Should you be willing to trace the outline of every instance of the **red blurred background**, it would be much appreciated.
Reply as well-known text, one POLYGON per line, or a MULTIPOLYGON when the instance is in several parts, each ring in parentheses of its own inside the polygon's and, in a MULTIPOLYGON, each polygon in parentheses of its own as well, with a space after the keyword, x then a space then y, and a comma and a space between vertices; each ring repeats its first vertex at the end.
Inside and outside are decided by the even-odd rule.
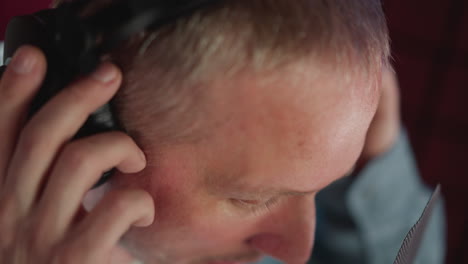
MULTIPOLYGON (((449 0, 445 1, 435 0, 384 0, 384 7, 387 14, 392 42, 394 61, 401 85, 403 122, 408 129, 423 179, 432 186, 440 181, 445 196, 448 220, 448 245, 447 264, 468 263, 468 106, 468 0, 449 0)), ((3 0, 0 4, 0 39, 3 39, 4 31, 7 22, 14 15, 30 13, 48 7, 50 0, 3 0)))

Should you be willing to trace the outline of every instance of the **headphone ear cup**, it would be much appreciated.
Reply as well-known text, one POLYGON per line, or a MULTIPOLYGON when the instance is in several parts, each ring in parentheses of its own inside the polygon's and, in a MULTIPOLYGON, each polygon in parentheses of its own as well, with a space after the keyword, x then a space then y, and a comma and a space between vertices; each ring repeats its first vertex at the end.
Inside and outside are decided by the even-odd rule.
POLYGON ((48 46, 48 36, 46 28, 46 21, 41 20, 32 15, 28 15, 26 16, 20 16, 12 18, 9 22, 7 26, 5 34, 4 53, 4 57, 5 61, 13 56, 15 52, 20 46, 28 44, 36 46, 43 50, 48 46))
POLYGON ((50 20, 53 20, 53 10, 40 11, 42 15, 31 15, 15 17, 8 23, 5 36, 4 55, 6 60, 12 57, 19 47, 26 45, 31 45, 40 49, 45 55, 47 62, 47 72, 41 87, 32 102, 30 107, 29 118, 52 97, 60 91, 60 89, 66 85, 72 77, 72 75, 66 66, 61 63, 60 56, 57 54, 51 39, 53 37, 50 20))
MULTIPOLYGON (((30 118, 44 105, 53 97, 80 75, 76 68, 61 54, 54 37, 57 37, 55 25, 56 23, 56 10, 52 9, 42 11, 33 15, 23 16, 13 18, 9 23, 7 27, 4 49, 5 60, 8 61, 14 54, 18 48, 24 45, 31 45, 41 49, 45 56, 47 61, 47 72, 44 81, 31 103, 28 118, 30 118)), ((74 137, 75 139, 85 137, 99 133, 117 130, 121 130, 109 104, 106 104, 97 111, 91 114, 87 120, 74 137)), ((114 168, 103 174, 100 180, 93 188, 95 188, 107 181, 113 173, 114 168)), ((3 74, 7 66, 0 67, 0 74, 3 74)))

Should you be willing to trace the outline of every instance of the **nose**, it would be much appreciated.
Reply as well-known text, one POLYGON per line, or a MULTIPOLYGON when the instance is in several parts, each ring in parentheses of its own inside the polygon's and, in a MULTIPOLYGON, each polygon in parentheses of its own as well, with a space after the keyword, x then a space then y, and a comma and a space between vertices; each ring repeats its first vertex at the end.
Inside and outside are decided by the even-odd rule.
POLYGON ((315 202, 314 197, 296 197, 281 206, 282 208, 260 223, 261 231, 250 237, 247 242, 250 246, 263 253, 289 264, 303 264, 307 262, 311 254, 313 245, 315 228, 315 202))

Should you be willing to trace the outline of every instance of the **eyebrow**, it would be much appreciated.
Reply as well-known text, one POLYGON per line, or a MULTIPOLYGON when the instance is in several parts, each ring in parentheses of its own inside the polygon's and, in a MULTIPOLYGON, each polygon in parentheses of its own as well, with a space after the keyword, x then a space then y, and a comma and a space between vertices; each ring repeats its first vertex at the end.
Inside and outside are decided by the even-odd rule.
MULTIPOLYGON (((321 190, 302 191, 290 190, 292 189, 271 188, 262 186, 258 187, 236 185, 232 187, 234 193, 242 194, 247 196, 258 197, 272 197, 295 196, 307 196, 316 193, 321 190)), ((356 166, 353 165, 349 172, 344 175, 336 180, 342 179, 344 177, 350 176, 354 171, 356 166)))
POLYGON ((304 191, 298 191, 287 189, 280 189, 264 187, 255 187, 237 186, 232 188, 233 192, 236 193, 257 198, 264 197, 272 197, 295 196, 305 196, 313 194, 318 192, 318 190, 304 191))
MULTIPOLYGON (((237 195, 249 197, 253 199, 272 197, 297 196, 306 196, 317 193, 322 189, 316 189, 308 191, 301 191, 293 190, 285 188, 280 188, 260 186, 250 186, 237 182, 236 181, 238 174, 230 172, 230 177, 226 177, 232 181, 220 181, 219 178, 208 177, 209 180, 204 183, 206 184, 212 193, 227 195, 237 195), (224 188, 227 184, 229 187, 228 191, 224 188)), ((356 164, 353 164, 348 173, 347 173, 335 180, 338 180, 349 175, 354 172, 356 164)))
POLYGON ((307 196, 313 194, 317 192, 318 191, 315 190, 311 191, 284 191, 279 193, 278 196, 307 196))

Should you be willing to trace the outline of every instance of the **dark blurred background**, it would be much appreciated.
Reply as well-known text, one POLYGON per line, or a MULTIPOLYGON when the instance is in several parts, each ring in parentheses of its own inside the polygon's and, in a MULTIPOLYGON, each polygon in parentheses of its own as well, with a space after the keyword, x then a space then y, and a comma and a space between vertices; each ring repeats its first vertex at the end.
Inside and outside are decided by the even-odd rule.
MULTIPOLYGON (((424 181, 433 187, 440 182, 443 189, 448 219, 448 251, 446 264, 459 264, 468 263, 468 0, 384 0, 384 6, 388 19, 393 50, 394 62, 400 81, 402 97, 402 111, 403 121, 409 132, 421 173, 424 181)), ((52 0, 1 0, 0 7, 0 40, 3 39, 5 26, 11 16, 30 13, 47 7, 52 0)))
POLYGON ((384 4, 389 24, 396 70, 400 81, 402 97, 402 110, 403 120, 408 130, 422 176, 427 183, 433 186, 440 181, 442 185, 448 219, 448 254, 446 259, 448 264, 468 264, 468 0, 385 0, 384 4))

